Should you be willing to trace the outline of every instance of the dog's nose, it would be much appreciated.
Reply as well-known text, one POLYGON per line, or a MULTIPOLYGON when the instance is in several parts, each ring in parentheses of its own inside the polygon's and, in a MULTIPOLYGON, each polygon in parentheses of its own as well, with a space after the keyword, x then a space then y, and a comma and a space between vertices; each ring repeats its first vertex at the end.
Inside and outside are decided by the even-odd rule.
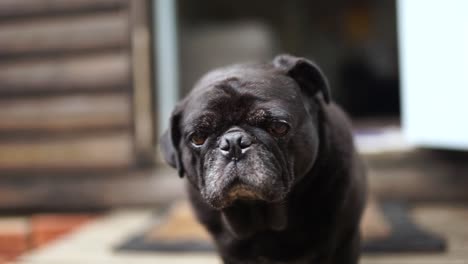
POLYGON ((219 147, 223 155, 229 158, 234 159, 239 159, 248 147, 252 146, 252 141, 250 137, 246 134, 242 132, 237 131, 235 132, 230 132, 225 134, 222 138, 219 147))

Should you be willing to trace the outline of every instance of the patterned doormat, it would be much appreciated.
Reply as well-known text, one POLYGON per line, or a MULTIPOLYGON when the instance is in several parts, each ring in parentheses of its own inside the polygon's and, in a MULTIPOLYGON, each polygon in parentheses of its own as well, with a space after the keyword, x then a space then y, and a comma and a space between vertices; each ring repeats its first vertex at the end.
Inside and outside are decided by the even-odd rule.
MULTIPOLYGON (((363 236, 363 242, 362 249, 364 253, 399 253, 422 252, 441 252, 445 250, 446 244, 444 239, 420 227, 412 221, 410 214, 411 210, 403 203, 395 202, 387 202, 378 204, 374 201, 370 201, 366 209, 361 226, 361 232, 363 236)), ((209 235, 195 219, 188 202, 182 201, 165 210, 162 219, 160 214, 155 215, 156 222, 144 232, 137 234, 118 246, 115 250, 132 251, 146 251, 169 252, 211 252, 215 250, 209 235)))

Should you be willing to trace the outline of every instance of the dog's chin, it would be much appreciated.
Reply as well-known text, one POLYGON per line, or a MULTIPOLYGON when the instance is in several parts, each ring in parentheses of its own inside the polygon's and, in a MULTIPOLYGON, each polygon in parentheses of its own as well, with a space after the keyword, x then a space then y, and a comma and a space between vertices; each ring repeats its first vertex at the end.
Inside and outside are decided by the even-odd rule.
POLYGON ((226 209, 230 207, 234 204, 240 202, 244 202, 250 204, 258 203, 265 204, 269 204, 280 203, 283 201, 282 199, 270 200, 251 198, 252 197, 247 198, 244 196, 241 197, 231 198, 214 200, 210 199, 207 200, 205 199, 208 204, 213 208, 217 210, 221 210, 226 209))
POLYGON ((223 209, 230 206, 237 201, 257 201, 269 203, 277 202, 284 199, 289 188, 289 172, 283 168, 287 167, 280 163, 276 157, 262 146, 253 149, 242 159, 234 161, 226 159, 213 150, 208 156, 204 165, 204 173, 202 176, 204 180, 204 186, 200 188, 202 196, 209 205, 216 209, 223 209))
POLYGON ((225 209, 232 206, 235 202, 244 202, 255 203, 257 202, 269 204, 272 203, 280 203, 286 198, 286 193, 284 189, 279 190, 263 191, 251 186, 241 183, 237 183, 223 190, 218 190, 214 192, 210 192, 212 195, 203 195, 209 192, 202 192, 202 196, 203 196, 206 202, 212 207, 218 210, 225 209))
POLYGON ((222 193, 219 198, 213 199, 208 199, 208 203, 213 207, 219 210, 229 207, 237 201, 266 201, 265 196, 252 188, 246 185, 242 184, 237 184, 222 193))

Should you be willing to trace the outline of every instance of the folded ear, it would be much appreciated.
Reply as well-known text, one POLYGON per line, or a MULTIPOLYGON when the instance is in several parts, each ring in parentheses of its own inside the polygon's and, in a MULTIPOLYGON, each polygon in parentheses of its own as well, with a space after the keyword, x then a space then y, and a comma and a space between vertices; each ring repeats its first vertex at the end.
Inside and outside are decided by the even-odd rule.
POLYGON ((184 168, 181 159, 180 146, 179 148, 181 138, 180 121, 182 113, 182 109, 181 105, 178 105, 173 112, 170 121, 170 126, 163 134, 160 139, 161 151, 166 162, 172 167, 177 169, 179 176, 182 178, 184 174, 184 168))
POLYGON ((283 54, 275 57, 273 61, 273 65, 278 68, 284 70, 286 74, 295 80, 301 88, 304 93, 310 96, 315 96, 319 92, 321 92, 326 103, 330 103, 330 94, 328 82, 325 76, 320 69, 316 64, 304 58, 295 57, 287 54, 283 54))

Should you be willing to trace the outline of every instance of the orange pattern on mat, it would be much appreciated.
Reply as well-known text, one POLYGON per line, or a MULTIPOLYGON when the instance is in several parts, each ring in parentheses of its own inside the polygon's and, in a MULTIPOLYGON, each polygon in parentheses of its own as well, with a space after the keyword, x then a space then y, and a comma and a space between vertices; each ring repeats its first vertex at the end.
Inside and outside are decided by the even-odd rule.
POLYGON ((23 216, 19 217, 0 217, 0 264, 7 263, 13 260, 20 255, 32 249, 45 245, 59 237, 77 229, 84 224, 98 217, 92 214, 37 214, 30 217, 23 216))

